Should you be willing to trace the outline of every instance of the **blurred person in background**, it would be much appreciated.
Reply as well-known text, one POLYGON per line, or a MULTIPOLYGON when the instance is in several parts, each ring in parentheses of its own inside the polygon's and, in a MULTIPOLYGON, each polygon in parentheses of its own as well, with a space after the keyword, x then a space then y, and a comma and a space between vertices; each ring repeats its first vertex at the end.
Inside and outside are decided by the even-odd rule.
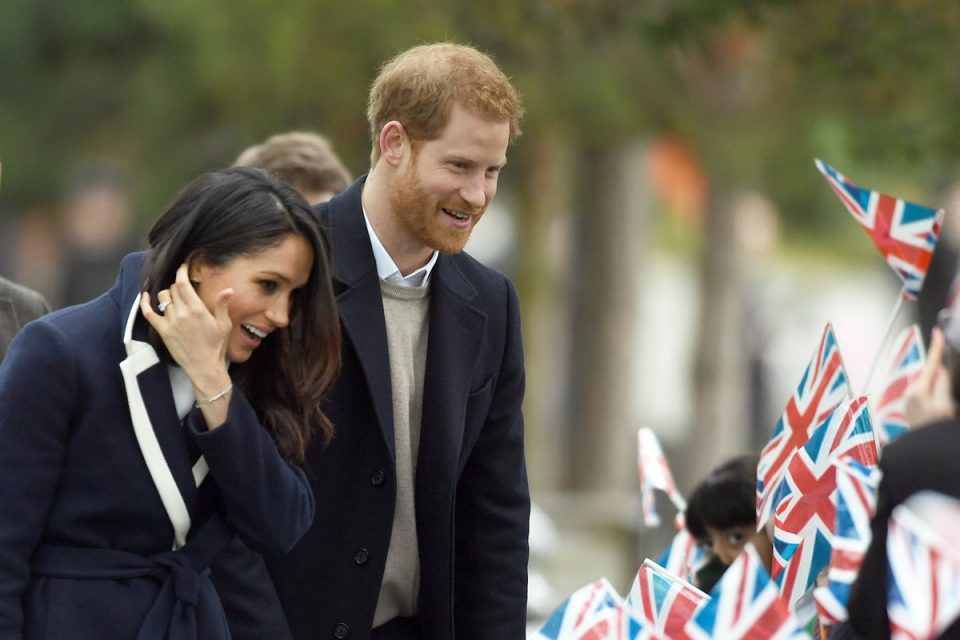
MULTIPOLYGON (((960 475, 957 471, 957 464, 960 459, 960 424, 956 416, 957 401, 960 396, 960 309, 956 299, 951 308, 940 315, 943 328, 935 327, 932 331, 930 345, 922 374, 906 391, 906 417, 911 430, 883 448, 879 464, 882 475, 878 490, 876 510, 871 523, 872 538, 848 601, 849 621, 833 626, 830 637, 839 639, 854 638, 878 640, 892 637, 887 611, 888 565, 886 548, 889 519, 895 507, 919 491, 930 490, 960 499, 960 475), (950 370, 943 364, 945 351, 949 352, 950 370)), ((949 626, 939 637, 946 639, 960 639, 960 619, 949 626)))
POLYGON ((510 81, 488 56, 466 45, 432 44, 406 50, 382 67, 371 88, 367 110, 372 141, 371 170, 340 195, 316 208, 331 235, 335 288, 344 335, 342 372, 324 407, 338 428, 329 446, 311 446, 308 457, 318 509, 315 524, 288 556, 267 561, 295 639, 328 637, 357 639, 519 640, 525 637, 530 501, 524 459, 522 413, 524 374, 518 298, 511 281, 461 251, 494 195, 509 145, 519 134, 520 101, 510 81))
MULTIPOLYGON (((237 538, 216 557, 211 567, 211 578, 223 605, 233 640, 286 640, 290 635, 281 606, 261 555, 248 547, 241 539, 237 538)), ((235 165, 261 168, 293 187, 312 205, 328 200, 348 187, 351 177, 327 140, 318 134, 310 132, 291 132, 272 136, 266 142, 245 149, 237 159, 235 165)))
POLYGON ((60 266, 61 278, 59 296, 55 303, 61 306, 74 305, 92 299, 111 286, 116 276, 116 267, 125 255, 137 248, 127 170, 117 162, 103 158, 91 158, 80 163, 69 178, 61 215, 64 232, 63 260, 60 266))
MULTIPOLYGON (((8 346, 19 329, 28 322, 49 312, 49 306, 43 296, 32 290, 17 284, 0 276, 0 363, 4 359, 8 346)), ((2 184, 2 164, 0 164, 0 184, 2 184)))
POLYGON ((248 166, 261 168, 286 182, 299 191, 311 206, 324 202, 345 190, 352 181, 352 177, 334 151, 332 145, 326 137, 312 131, 293 131, 274 135, 261 144, 252 146, 243 151, 235 161, 235 166, 248 166))
POLYGON ((210 560, 238 534, 256 548, 284 554, 313 522, 314 502, 308 479, 299 467, 312 433, 332 438, 332 426, 319 405, 339 366, 340 335, 329 271, 327 239, 313 212, 296 190, 258 169, 233 168, 202 175, 184 188, 149 231, 149 250, 124 257, 114 288, 87 303, 59 310, 27 325, 14 340, 0 370, 0 624, 1 638, 86 638, 102 640, 145 638, 225 640, 230 637, 222 607, 208 576, 210 560))

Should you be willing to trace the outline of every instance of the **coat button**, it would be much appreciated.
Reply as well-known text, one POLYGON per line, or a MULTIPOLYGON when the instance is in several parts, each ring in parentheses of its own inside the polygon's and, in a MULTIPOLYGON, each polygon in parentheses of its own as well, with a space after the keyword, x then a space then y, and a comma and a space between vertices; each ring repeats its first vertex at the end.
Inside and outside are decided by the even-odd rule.
POLYGON ((361 565, 361 566, 367 563, 369 556, 367 549, 361 548, 356 551, 353 558, 356 565, 361 565))
POLYGON ((383 484, 385 479, 385 475, 382 470, 378 469, 373 474, 371 478, 371 483, 375 486, 379 487, 383 484))
POLYGON ((349 626, 342 622, 336 625, 333 632, 334 637, 340 640, 346 638, 349 634, 349 626))

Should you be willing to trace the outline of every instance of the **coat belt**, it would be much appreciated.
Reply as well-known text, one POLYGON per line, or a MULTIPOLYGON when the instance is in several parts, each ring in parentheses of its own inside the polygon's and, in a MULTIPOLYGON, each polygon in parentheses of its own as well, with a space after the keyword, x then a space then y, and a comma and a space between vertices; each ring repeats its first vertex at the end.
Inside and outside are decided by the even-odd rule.
MULTIPOLYGON (((92 580, 140 578, 151 578, 160 582, 161 586, 141 625, 136 640, 197 640, 197 611, 201 593, 205 592, 207 596, 201 606, 202 615, 223 619, 223 613, 213 585, 209 578, 209 566, 214 556, 231 541, 233 534, 220 516, 215 515, 196 532, 181 549, 148 556, 118 550, 41 545, 36 551, 31 566, 33 574, 53 578, 86 579, 92 580)), ((223 638, 230 638, 225 627, 223 638)))

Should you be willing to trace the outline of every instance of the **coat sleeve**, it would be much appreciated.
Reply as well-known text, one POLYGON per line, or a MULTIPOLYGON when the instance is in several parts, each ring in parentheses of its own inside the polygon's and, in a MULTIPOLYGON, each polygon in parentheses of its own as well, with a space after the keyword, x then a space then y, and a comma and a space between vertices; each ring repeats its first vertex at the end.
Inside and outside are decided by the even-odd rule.
POLYGON ((57 328, 42 320, 28 324, 15 338, 0 369, 0 638, 19 638, 23 623, 22 597, 30 581, 30 559, 41 537, 46 517, 55 497, 69 434, 69 420, 78 393, 76 360, 66 339, 57 328))
POLYGON ((521 408, 525 386, 518 297, 510 282, 505 280, 506 339, 501 364, 484 424, 459 480, 456 498, 456 519, 454 604, 457 639, 525 638, 530 500, 525 464, 523 422, 521 408))
POLYGON ((211 474, 220 489, 228 516, 241 535, 260 551, 283 555, 287 553, 312 524, 314 516, 314 497, 308 481, 303 471, 282 459, 270 435, 259 422, 253 409, 240 390, 236 388, 231 396, 227 421, 216 429, 208 430, 199 410, 193 409, 187 418, 187 425, 208 463, 211 474))

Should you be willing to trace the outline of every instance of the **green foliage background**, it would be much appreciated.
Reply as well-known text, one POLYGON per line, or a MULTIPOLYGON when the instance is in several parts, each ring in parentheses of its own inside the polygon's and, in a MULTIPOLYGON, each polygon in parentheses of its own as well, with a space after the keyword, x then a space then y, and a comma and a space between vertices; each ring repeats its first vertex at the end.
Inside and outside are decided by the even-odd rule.
POLYGON ((531 168, 527 142, 541 136, 561 137, 575 152, 669 132, 690 142, 714 186, 759 189, 776 202, 797 242, 843 239, 855 235, 810 163, 820 155, 861 182, 933 205, 957 171, 960 39, 960 4, 931 0, 845 1, 737 0, 495 0, 485 3, 367 0, 359 2, 237 0, 228 4, 177 0, 5 0, 0 13, 0 153, 6 169, 4 200, 15 207, 56 201, 69 168, 87 154, 124 158, 134 170, 138 216, 151 220, 179 186, 201 171, 229 164, 240 149, 282 129, 311 128, 328 134, 355 173, 366 168, 369 144, 364 115, 366 88, 380 61, 413 44, 441 39, 472 43, 494 54, 518 83, 527 105, 526 134, 514 151, 505 188, 521 183, 531 168))

